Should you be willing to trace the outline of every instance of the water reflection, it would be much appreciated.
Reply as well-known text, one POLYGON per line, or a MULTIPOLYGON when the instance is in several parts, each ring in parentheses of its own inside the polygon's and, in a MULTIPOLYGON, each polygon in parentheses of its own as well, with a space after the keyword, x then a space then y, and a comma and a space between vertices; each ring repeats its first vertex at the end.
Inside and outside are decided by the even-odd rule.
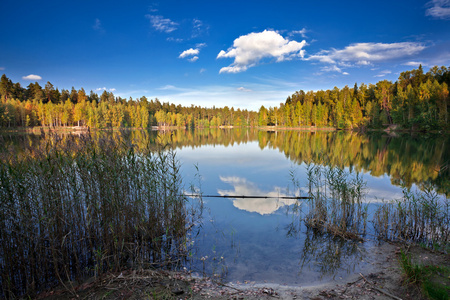
MULTIPOLYGON (((248 195, 281 197, 290 195, 284 188, 288 183, 290 167, 294 165, 299 170, 298 177, 303 187, 307 186, 303 164, 308 163, 320 163, 320 155, 326 155, 332 165, 363 172, 372 198, 383 197, 388 200, 397 198, 401 189, 393 185, 401 183, 423 185, 430 183, 442 193, 449 194, 450 168, 443 167, 450 161, 449 138, 445 136, 412 137, 408 136, 388 137, 381 134, 361 135, 349 132, 302 132, 298 131, 266 132, 254 130, 230 130, 213 129, 198 131, 151 132, 145 131, 97 132, 110 135, 119 142, 130 141, 138 145, 152 145, 156 139, 163 143, 172 143, 177 149, 177 158, 183 163, 184 183, 191 183, 196 170, 192 166, 197 165, 202 179, 202 191, 206 194, 226 195, 234 199, 205 199, 205 210, 203 223, 198 226, 198 234, 192 237, 197 249, 192 255, 193 269, 208 274, 227 273, 226 281, 269 281, 278 283, 301 284, 315 283, 322 278, 328 280, 368 266, 362 260, 365 255, 370 256, 370 244, 347 241, 307 229, 292 210, 295 200, 277 199, 238 199, 237 196, 248 195)), ((18 137, 8 136, 0 137, 0 148, 19 153, 21 148, 32 147, 41 142, 41 137, 36 135, 18 137)))
MULTIPOLYGON (((437 135, 427 134, 421 135, 399 134, 395 137, 382 133, 375 132, 363 135, 352 132, 334 132, 282 131, 268 132, 255 129, 223 129, 214 128, 193 131, 185 130, 168 131, 164 132, 137 130, 129 130, 118 132, 101 132, 105 134, 109 134, 120 140, 129 140, 142 145, 152 143, 156 140, 169 143, 180 149, 188 147, 193 149, 205 146, 223 146, 227 148, 253 142, 258 144, 259 149, 272 149, 280 151, 295 164, 314 163, 318 161, 320 156, 325 155, 330 159, 330 163, 334 166, 351 168, 361 172, 364 171, 375 177, 388 176, 392 185, 398 185, 403 184, 409 187, 415 184, 420 187, 425 183, 434 185, 439 193, 450 195, 450 162, 449 135, 437 135)), ((41 138, 39 134, 0 134, 0 152, 4 150, 19 152, 26 147, 36 147, 41 138)))
POLYGON ((343 274, 348 274, 354 272, 359 268, 364 267, 367 261, 371 260, 371 255, 366 249, 368 242, 365 246, 361 241, 348 240, 307 227, 302 221, 301 215, 297 214, 289 224, 284 228, 287 239, 295 239, 303 241, 303 246, 298 253, 298 264, 299 268, 297 272, 299 275, 312 270, 318 273, 320 278, 324 278, 329 277, 333 279, 343 274))
POLYGON ((220 214, 218 210, 227 211, 226 206, 233 204, 225 199, 220 199, 220 209, 212 209, 211 214, 215 218, 202 225, 202 231, 196 242, 199 251, 196 256, 201 258, 193 268, 200 274, 219 277, 226 281, 241 282, 268 282, 292 285, 309 285, 338 279, 346 278, 355 272, 362 272, 371 266, 367 263, 375 258, 367 249, 372 246, 368 243, 363 243, 347 240, 307 228, 302 220, 301 215, 292 211, 292 207, 284 206, 278 209, 278 214, 262 214, 239 210, 232 216, 220 214), (233 222, 225 221, 231 217, 233 222))
POLYGON ((305 233, 304 242, 304 246, 300 254, 300 272, 302 272, 304 268, 309 268, 313 267, 318 270, 322 277, 330 276, 334 279, 340 270, 345 270, 346 273, 354 272, 363 259, 363 257, 367 255, 366 251, 361 242, 343 239, 329 234, 324 234, 313 229, 307 229, 305 233))
POLYGON ((298 202, 296 199, 281 199, 278 197, 287 197, 288 195, 282 191, 282 189, 278 187, 274 187, 271 191, 264 191, 259 188, 256 183, 248 181, 247 179, 235 176, 231 176, 227 177, 219 176, 221 181, 232 186, 234 190, 224 190, 220 189, 216 192, 222 196, 228 196, 233 200, 233 204, 236 208, 250 212, 254 212, 263 215, 271 214, 278 210, 280 207, 292 205, 298 202), (241 199, 233 198, 233 196, 243 196, 245 195, 271 197, 266 199, 256 198, 251 198, 241 199))

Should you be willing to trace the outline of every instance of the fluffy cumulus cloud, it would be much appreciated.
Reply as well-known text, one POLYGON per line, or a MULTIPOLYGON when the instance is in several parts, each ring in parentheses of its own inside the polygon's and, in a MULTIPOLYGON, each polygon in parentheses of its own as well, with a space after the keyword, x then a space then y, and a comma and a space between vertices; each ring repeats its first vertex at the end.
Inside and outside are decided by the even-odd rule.
POLYGON ((149 19, 152 26, 156 30, 162 32, 169 33, 174 31, 177 29, 178 23, 171 21, 171 20, 160 15, 147 15, 145 16, 149 19))
POLYGON ((195 49, 191 48, 190 49, 183 51, 179 56, 179 58, 183 58, 194 55, 198 55, 199 53, 199 49, 195 49))
POLYGON ((400 43, 360 43, 352 44, 341 50, 333 49, 329 51, 323 51, 315 55, 309 56, 306 60, 317 60, 324 63, 348 65, 352 63, 359 65, 367 65, 378 62, 382 62, 409 57, 419 53, 426 48, 424 45, 412 42, 402 42, 400 43))
POLYGON ((30 74, 31 75, 23 76, 22 79, 27 80, 41 80, 42 78, 42 77, 38 75, 30 74))
POLYGON ((200 57, 196 56, 198 55, 200 50, 199 49, 195 49, 191 48, 190 49, 183 51, 179 56, 179 58, 187 58, 187 60, 191 62, 195 62, 200 57))
POLYGON ((266 58, 274 58, 278 62, 295 58, 304 58, 304 51, 302 48, 306 45, 306 41, 299 42, 286 39, 275 31, 265 30, 263 32, 255 33, 251 33, 240 37, 234 40, 233 47, 230 47, 227 51, 221 50, 217 57, 218 58, 234 58, 234 62, 230 66, 221 68, 220 73, 236 73, 245 71, 250 67, 257 65, 262 60, 266 58))
POLYGON ((450 0, 434 0, 427 3, 428 8, 429 7, 426 11, 426 15, 429 16, 440 19, 450 19, 450 0))

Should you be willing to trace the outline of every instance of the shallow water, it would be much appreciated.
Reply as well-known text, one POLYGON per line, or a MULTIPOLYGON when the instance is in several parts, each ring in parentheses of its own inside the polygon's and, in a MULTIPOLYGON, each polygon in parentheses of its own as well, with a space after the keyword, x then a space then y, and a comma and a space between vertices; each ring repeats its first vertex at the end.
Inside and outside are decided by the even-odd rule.
MULTIPOLYGON (((190 267, 196 273, 208 275, 222 275, 226 281, 239 282, 271 282, 283 284, 307 285, 342 278, 372 267, 371 263, 376 259, 375 248, 377 243, 369 234, 365 238, 365 242, 351 242, 327 235, 318 235, 307 229, 299 220, 299 214, 292 211, 293 204, 296 200, 271 198, 267 199, 241 199, 232 197, 247 195, 275 197, 293 195, 292 174, 299 182, 302 192, 302 196, 306 196, 306 167, 303 161, 292 159, 292 154, 269 146, 261 147, 261 140, 224 146, 219 144, 196 147, 179 147, 178 157, 182 163, 186 183, 195 181, 196 165, 202 178, 201 189, 204 195, 222 195, 230 198, 203 198, 205 207, 201 224, 197 227, 198 235, 193 237, 196 251, 190 267)), ((363 173, 363 178, 367 183, 367 194, 365 201, 370 202, 369 212, 383 200, 399 199, 402 195, 402 187, 392 184, 396 180, 385 171, 378 175, 377 165, 386 164, 387 156, 400 156, 399 160, 405 160, 400 153, 396 153, 388 148, 386 156, 380 155, 380 151, 375 152, 372 162, 365 161, 367 166, 375 166, 375 169, 367 170, 362 166, 349 161, 342 163, 347 171, 351 168, 358 169, 363 173)), ((330 138, 335 138, 337 134, 323 133, 315 133, 330 138)), ((423 166, 423 162, 411 161, 411 164, 419 164, 423 166)), ((393 166, 388 166, 388 170, 393 170, 393 166)), ((361 154, 356 151, 356 156, 361 154)), ((356 148, 364 146, 360 144, 356 148)))
MULTIPOLYGON (((307 204, 296 200, 276 198, 295 195, 296 189, 291 180, 298 181, 301 196, 307 196, 306 164, 320 164, 322 157, 326 156, 331 165, 339 166, 349 172, 360 172, 367 183, 365 202, 369 203, 370 212, 382 201, 402 198, 402 184, 415 189, 429 184, 442 194, 449 194, 450 169, 448 165, 450 159, 449 138, 445 136, 390 136, 383 134, 360 135, 347 132, 311 132, 291 131, 269 132, 253 130, 228 130, 214 129, 193 132, 182 130, 171 132, 128 131, 122 133, 120 138, 138 143, 153 143, 157 141, 170 143, 177 148, 177 157, 182 164, 183 180, 187 193, 191 184, 199 188, 204 195, 221 195, 229 198, 203 198, 204 204, 203 214, 194 227, 190 239, 193 244, 190 262, 186 267, 199 275, 219 276, 226 281, 239 282, 268 282, 292 285, 309 285, 347 277, 357 272, 370 269, 376 258, 376 242, 371 234, 370 223, 365 242, 350 242, 328 235, 315 234, 300 221, 307 204), (274 197, 265 199, 258 198, 242 199, 236 196, 263 196, 274 197), (297 204, 301 211, 293 211, 297 204)), ((16 152, 25 147, 34 147, 40 140, 39 135, 0 135, 0 147, 16 152)))

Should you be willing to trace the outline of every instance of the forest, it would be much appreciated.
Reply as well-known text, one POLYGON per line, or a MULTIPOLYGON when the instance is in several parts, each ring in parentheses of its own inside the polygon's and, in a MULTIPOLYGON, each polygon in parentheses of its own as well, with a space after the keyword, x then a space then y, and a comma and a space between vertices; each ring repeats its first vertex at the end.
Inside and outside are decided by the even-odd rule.
POLYGON ((449 100, 450 68, 434 66, 426 74, 421 65, 420 68, 402 72, 396 82, 385 80, 380 81, 375 84, 354 84, 353 88, 346 86, 340 89, 336 86, 332 90, 306 91, 300 90, 291 95, 277 107, 260 107, 258 112, 225 106, 220 108, 213 106, 209 108, 196 106, 186 107, 165 102, 161 103, 157 98, 149 100, 144 96, 138 99, 116 97, 113 93, 105 90, 99 95, 91 90, 88 95, 83 88, 70 90, 56 88, 48 81, 43 88, 38 82, 31 83, 25 88, 18 83, 14 83, 3 73, 0 83, 0 128, 32 127, 36 126, 51 127, 88 126, 94 128, 148 128, 152 126, 174 126, 182 128, 202 128, 226 126, 241 127, 275 126, 290 128, 333 128, 337 129, 380 128, 395 124, 401 129, 418 131, 449 130, 449 100))

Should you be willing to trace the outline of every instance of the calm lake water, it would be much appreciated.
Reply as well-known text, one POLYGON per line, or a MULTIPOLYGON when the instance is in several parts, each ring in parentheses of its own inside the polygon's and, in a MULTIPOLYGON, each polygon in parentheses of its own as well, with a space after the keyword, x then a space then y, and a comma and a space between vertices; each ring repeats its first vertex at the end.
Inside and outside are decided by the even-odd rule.
POLYGON ((179 131, 172 137, 178 147, 178 157, 182 163, 186 183, 198 184, 194 175, 198 173, 201 177, 201 189, 204 195, 223 195, 231 198, 204 198, 205 210, 198 234, 194 239, 197 250, 192 268, 200 273, 204 270, 208 274, 225 274, 228 281, 269 282, 307 285, 322 281, 335 280, 372 267, 372 263, 376 260, 376 242, 368 235, 364 243, 350 242, 326 235, 315 235, 300 222, 297 214, 290 209, 295 200, 283 199, 241 199, 232 197, 245 195, 264 196, 292 196, 292 173, 300 185, 303 196, 307 196, 306 163, 315 163, 321 155, 326 155, 331 162, 353 172, 361 172, 367 184, 367 195, 365 199, 370 204, 369 211, 384 200, 400 199, 403 195, 401 183, 414 189, 426 185, 433 185, 442 193, 449 193, 449 173, 445 166, 449 161, 448 138, 440 136, 391 136, 381 133, 366 135, 344 132, 312 132, 284 131, 274 132, 236 131, 211 131, 197 132, 189 145, 179 131))
MULTIPOLYGON (((293 211, 293 203, 298 200, 270 198, 239 199, 235 196, 292 196, 295 190, 291 179, 298 181, 301 195, 307 196, 306 164, 319 162, 321 157, 327 157, 329 163, 343 168, 349 172, 360 172, 367 183, 366 198, 370 211, 384 200, 398 199, 402 197, 402 185, 416 189, 431 186, 442 195, 450 195, 450 160, 449 137, 440 135, 389 135, 385 133, 372 133, 364 135, 348 132, 263 131, 238 129, 213 129, 209 130, 161 132, 129 131, 122 134, 123 138, 145 143, 159 141, 171 142, 175 146, 178 158, 182 166, 183 180, 187 191, 191 184, 200 187, 203 195, 221 195, 229 198, 203 198, 204 208, 202 216, 197 223, 191 237, 193 246, 192 259, 187 267, 198 274, 222 276, 225 281, 242 282, 267 282, 305 285, 339 279, 361 271, 369 270, 376 259, 376 241, 368 234, 363 242, 346 241, 327 235, 318 235, 309 230, 300 222, 299 214, 293 211)), ((39 142, 39 135, 1 135, 1 146, 16 151, 39 142)))

